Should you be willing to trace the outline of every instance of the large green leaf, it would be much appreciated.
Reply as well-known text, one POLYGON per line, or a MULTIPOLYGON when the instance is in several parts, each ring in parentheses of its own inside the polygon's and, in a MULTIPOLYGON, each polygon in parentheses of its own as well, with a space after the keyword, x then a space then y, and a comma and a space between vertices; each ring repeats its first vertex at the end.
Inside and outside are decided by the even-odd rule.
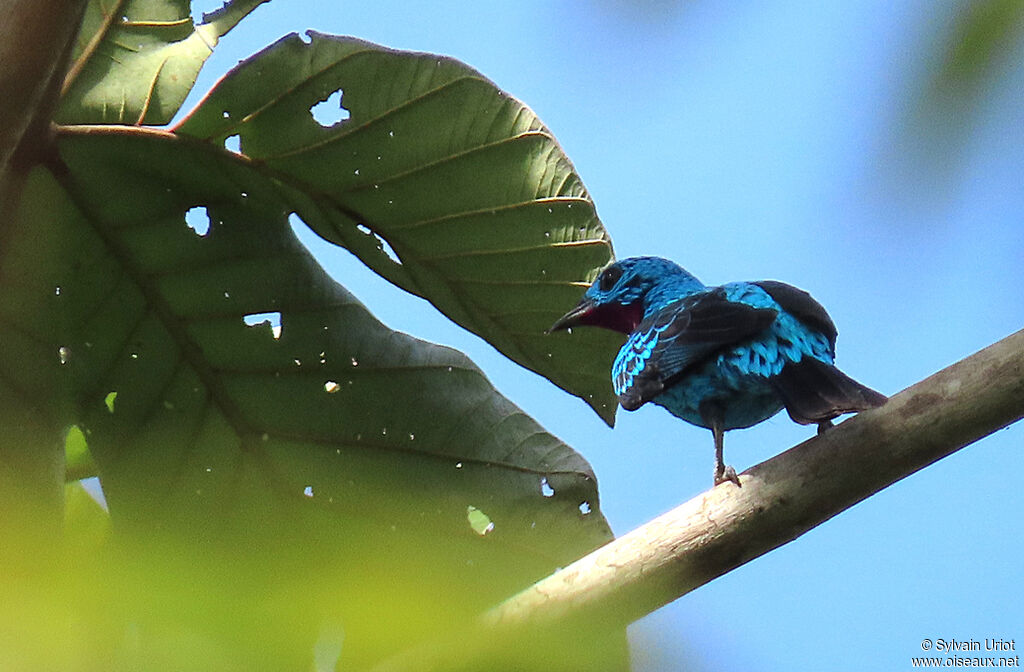
POLYGON ((576 172, 549 131, 529 108, 505 93, 473 69, 450 58, 391 50, 359 40, 310 33, 310 44, 292 34, 243 63, 227 75, 175 131, 219 143, 237 135, 241 152, 287 187, 290 206, 322 237, 349 248, 373 269, 396 284, 427 299, 455 321, 486 339, 503 353, 586 401, 610 424, 617 407, 608 380, 609 363, 618 345, 616 335, 595 330, 548 336, 544 330, 575 303, 596 272, 613 257, 610 241, 576 172), (323 126, 313 116, 310 109, 339 91, 347 117, 323 126), (393 249, 396 260, 385 254, 384 242, 393 249))
MULTIPOLYGON (((62 130, 59 147, 68 171, 58 173, 60 185, 43 183, 52 211, 34 214, 61 223, 66 244, 77 251, 72 263, 45 272, 47 286, 56 287, 71 331, 61 345, 61 370, 78 403, 80 422, 120 529, 150 540, 153 530, 175 531, 176 546, 227 545, 237 564, 259 558, 277 591, 282 570, 271 558, 292 548, 302 549, 299 576, 343 574, 344 590, 366 598, 337 608, 351 619, 355 608, 361 622, 386 622, 395 606, 380 602, 381 591, 395 591, 413 600, 440 584, 448 587, 440 599, 468 612, 482 608, 611 538, 598 506, 596 483, 587 463, 496 392, 480 371, 460 353, 389 330, 326 274, 293 236, 281 185, 244 159, 200 141, 142 129, 92 127, 62 130), (210 228, 193 230, 186 223, 186 212, 205 207, 210 228), (246 317, 279 314, 280 332, 246 317)), ((413 610, 393 637, 446 625, 413 610)), ((294 590, 310 591, 303 578, 294 590)))
POLYGON ((59 123, 90 123, 167 124, 178 110, 193 86, 198 73, 220 38, 245 15, 267 0, 237 0, 228 3, 219 11, 204 17, 204 23, 195 26, 191 17, 189 0, 90 0, 73 56, 74 61, 65 81, 62 102, 56 118, 59 123))
MULTIPOLYGON (((426 492, 436 484, 430 472, 472 474, 483 466, 482 505, 513 499, 487 512, 500 528, 507 519, 510 534, 521 532, 513 521, 529 519, 529 536, 557 522, 571 508, 571 528, 599 530, 584 546, 607 533, 601 515, 580 516, 577 500, 541 497, 541 477, 567 479, 562 486, 597 504, 592 474, 582 457, 546 433, 493 390, 480 371, 461 354, 388 330, 320 269, 289 230, 286 207, 274 184, 227 154, 167 135, 95 130, 65 133, 60 148, 72 174, 66 180, 81 214, 74 227, 82 262, 60 286, 78 333, 67 347, 67 370, 81 399, 90 447, 104 474, 112 475, 145 433, 168 421, 184 446, 158 459, 177 464, 182 452, 203 451, 202 427, 231 433, 232 454, 240 460, 309 453, 334 459, 339 450, 388 464, 388 478, 406 480, 411 489, 426 492), (186 226, 185 212, 198 205, 207 208, 212 227, 202 236, 186 226), (280 312, 280 335, 266 325, 247 326, 244 316, 280 312)), ((191 490, 165 481, 170 472, 146 468, 140 476, 158 479, 142 486, 166 506, 165 495, 193 500, 191 490), (159 480, 169 492, 157 495, 159 480)), ((440 521, 454 532, 466 527, 466 501, 452 518, 442 512, 440 521)), ((331 485, 312 472, 297 481, 329 495, 331 485)), ((304 486, 289 493, 301 497, 304 486)))

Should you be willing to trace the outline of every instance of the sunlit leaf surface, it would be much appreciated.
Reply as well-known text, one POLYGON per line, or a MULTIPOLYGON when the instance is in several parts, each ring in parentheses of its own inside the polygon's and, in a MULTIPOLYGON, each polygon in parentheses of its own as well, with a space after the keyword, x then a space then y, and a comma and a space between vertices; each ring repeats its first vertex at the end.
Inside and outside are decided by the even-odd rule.
POLYGON ((457 322, 482 336, 506 355, 587 401, 609 423, 616 409, 608 378, 609 363, 617 347, 616 335, 597 330, 547 336, 544 330, 577 301, 586 285, 612 256, 610 242, 583 184, 556 141, 531 110, 466 65, 445 57, 392 50, 358 40, 311 33, 310 44, 293 34, 246 61, 228 75, 175 131, 217 143, 232 143, 287 188, 289 203, 322 237, 351 249, 369 266, 402 288, 424 297, 457 322))
POLYGON ((240 18, 267 0, 236 0, 198 26, 193 23, 189 0, 91 0, 88 4, 70 70, 65 80, 62 101, 56 120, 63 123, 167 124, 178 110, 194 84, 196 76, 221 37, 236 24, 240 18))

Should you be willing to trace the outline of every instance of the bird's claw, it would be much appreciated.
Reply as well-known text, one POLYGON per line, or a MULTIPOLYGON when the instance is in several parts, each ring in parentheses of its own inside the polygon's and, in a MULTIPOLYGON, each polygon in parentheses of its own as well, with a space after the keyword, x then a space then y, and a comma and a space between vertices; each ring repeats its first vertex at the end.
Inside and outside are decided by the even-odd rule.
POLYGON ((732 466, 724 466, 716 469, 714 480, 715 487, 725 482, 733 482, 737 487, 742 487, 738 476, 735 470, 732 466))

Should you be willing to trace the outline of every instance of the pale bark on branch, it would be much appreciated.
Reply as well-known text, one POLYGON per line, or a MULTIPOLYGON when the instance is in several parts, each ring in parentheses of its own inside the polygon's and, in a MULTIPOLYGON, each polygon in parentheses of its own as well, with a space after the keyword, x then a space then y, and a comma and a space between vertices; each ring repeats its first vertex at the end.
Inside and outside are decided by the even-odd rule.
POLYGON ((894 395, 883 407, 862 413, 741 474, 741 487, 724 483, 606 545, 495 607, 454 645, 437 644, 387 660, 379 670, 433 670, 474 668, 498 648, 508 653, 508 643, 568 624, 578 633, 581 626, 621 627, 727 572, 790 541, 891 484, 985 436, 1024 417, 1024 329, 894 395))

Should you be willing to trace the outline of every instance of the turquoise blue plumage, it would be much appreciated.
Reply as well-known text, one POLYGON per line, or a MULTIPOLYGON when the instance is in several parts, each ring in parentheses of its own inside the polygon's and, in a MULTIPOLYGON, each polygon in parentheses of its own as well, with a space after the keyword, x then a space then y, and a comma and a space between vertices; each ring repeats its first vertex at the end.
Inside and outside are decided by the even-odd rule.
POLYGON ((628 335, 610 370, 613 388, 623 408, 632 411, 651 401, 683 420, 713 431, 716 453, 715 484, 728 480, 740 484, 734 470, 724 464, 722 455, 725 430, 753 426, 786 408, 792 420, 802 424, 817 424, 821 432, 839 415, 882 405, 886 397, 846 376, 834 366, 836 329, 825 309, 806 292, 777 281, 737 282, 709 288, 672 261, 656 257, 636 257, 617 261, 603 270, 577 305, 553 325, 550 331, 585 325, 604 327, 628 335))

